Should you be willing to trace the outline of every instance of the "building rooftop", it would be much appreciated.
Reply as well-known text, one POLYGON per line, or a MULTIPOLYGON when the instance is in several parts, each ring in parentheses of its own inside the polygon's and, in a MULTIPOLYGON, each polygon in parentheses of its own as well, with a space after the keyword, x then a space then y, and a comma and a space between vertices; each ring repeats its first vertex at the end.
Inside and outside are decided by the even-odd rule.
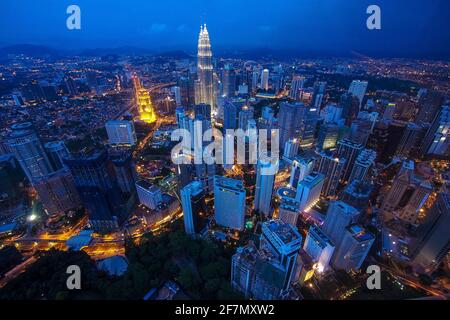
POLYGON ((152 193, 155 193, 161 190, 159 188, 157 185, 152 184, 145 180, 141 180, 137 182, 136 181, 136 185, 147 190, 152 193))
POLYGON ((375 238, 374 235, 366 230, 361 226, 356 224, 351 224, 353 225, 348 226, 347 229, 353 236, 353 238, 361 242, 364 241, 372 240, 375 238))
POLYGON ((242 181, 222 176, 220 176, 216 175, 214 178, 214 182, 215 186, 218 186, 223 188, 230 189, 237 192, 244 192, 245 190, 242 181))
POLYGON ((287 223, 285 223, 280 220, 271 220, 264 223, 263 226, 267 227, 267 229, 271 231, 277 238, 281 240, 282 243, 287 244, 288 244, 299 239, 301 239, 301 236, 297 230, 291 225, 287 223))

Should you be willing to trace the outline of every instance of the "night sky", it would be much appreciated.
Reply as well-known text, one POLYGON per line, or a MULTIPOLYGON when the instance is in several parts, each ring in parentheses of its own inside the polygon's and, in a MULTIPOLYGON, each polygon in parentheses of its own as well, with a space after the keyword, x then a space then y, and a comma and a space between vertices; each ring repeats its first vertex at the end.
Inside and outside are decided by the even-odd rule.
POLYGON ((258 0, 182 0, 176 1, 142 0, 0 0, 0 47, 15 44, 39 44, 59 49, 110 48, 128 46, 157 50, 167 50, 180 49, 194 51, 200 24, 208 23, 213 50, 250 49, 260 48, 337 53, 356 51, 364 54, 399 55, 446 55, 450 53, 450 1, 446 0, 258 0), (380 5, 382 14, 382 30, 370 31, 366 28, 366 8, 372 4, 380 5), (81 7, 82 30, 69 31, 66 27, 66 8, 72 3, 81 7))

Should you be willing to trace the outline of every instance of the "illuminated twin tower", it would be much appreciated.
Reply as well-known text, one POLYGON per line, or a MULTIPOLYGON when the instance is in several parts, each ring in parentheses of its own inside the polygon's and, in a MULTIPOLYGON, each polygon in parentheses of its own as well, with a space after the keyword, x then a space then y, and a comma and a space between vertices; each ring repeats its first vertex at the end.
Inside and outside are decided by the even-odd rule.
POLYGON ((212 54, 210 41, 208 32, 206 25, 200 27, 200 32, 198 42, 198 53, 197 72, 198 78, 196 84, 196 104, 204 103, 210 105, 212 110, 215 110, 214 85, 213 87, 213 75, 212 54))
POLYGON ((134 86, 136 102, 138 107, 140 116, 140 120, 147 123, 154 123, 156 120, 156 115, 154 111, 149 92, 144 88, 143 88, 139 79, 136 74, 133 77, 133 86, 134 86))

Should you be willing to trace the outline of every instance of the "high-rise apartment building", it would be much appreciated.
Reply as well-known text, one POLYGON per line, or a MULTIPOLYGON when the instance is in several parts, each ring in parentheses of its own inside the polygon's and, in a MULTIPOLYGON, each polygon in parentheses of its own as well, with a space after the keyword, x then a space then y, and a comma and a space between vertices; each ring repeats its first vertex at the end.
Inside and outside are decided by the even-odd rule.
POLYGON ((246 206, 246 191, 241 181, 217 175, 214 178, 214 196, 215 218, 217 224, 224 227, 237 230, 244 230, 244 225, 246 206))

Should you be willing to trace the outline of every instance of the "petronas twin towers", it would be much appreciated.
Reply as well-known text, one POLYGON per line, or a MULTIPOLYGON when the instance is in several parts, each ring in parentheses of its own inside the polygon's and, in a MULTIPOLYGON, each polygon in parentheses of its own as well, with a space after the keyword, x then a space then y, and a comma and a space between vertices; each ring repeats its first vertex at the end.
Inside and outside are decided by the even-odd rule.
POLYGON ((212 54, 210 41, 208 32, 206 24, 200 27, 200 32, 198 42, 198 52, 197 73, 198 77, 196 87, 196 104, 204 103, 210 105, 212 110, 215 110, 215 101, 214 92, 213 77, 212 54))

